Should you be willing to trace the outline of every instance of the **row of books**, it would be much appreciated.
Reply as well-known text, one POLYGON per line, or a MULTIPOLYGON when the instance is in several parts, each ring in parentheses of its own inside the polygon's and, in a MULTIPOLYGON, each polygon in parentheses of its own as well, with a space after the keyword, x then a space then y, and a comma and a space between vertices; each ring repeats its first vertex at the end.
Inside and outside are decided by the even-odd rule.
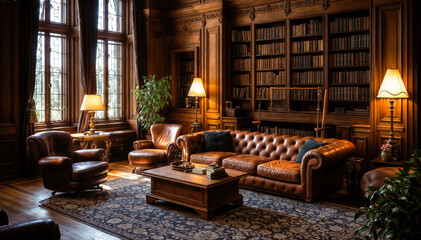
POLYGON ((333 113, 344 114, 346 113, 351 114, 361 114, 368 115, 369 113, 369 106, 365 107, 367 108, 360 108, 348 109, 341 107, 335 107, 333 113))
POLYGON ((323 84, 323 71, 307 71, 303 72, 293 72, 292 75, 292 84, 323 84))
POLYGON ((302 89, 298 90, 291 90, 291 100, 317 100, 317 90, 315 89, 302 89))
POLYGON ((194 73, 187 73, 183 74, 180 74, 180 84, 182 85, 191 84, 193 80, 194 76, 194 73))
POLYGON ((246 59, 233 59, 233 70, 250 70, 251 62, 252 61, 248 58, 246 59))
POLYGON ((241 73, 239 74, 233 74, 232 76, 233 84, 236 85, 243 85, 250 84, 250 74, 248 73, 241 73))
POLYGON ((281 42, 277 43, 261 44, 257 44, 256 47, 256 55, 274 54, 278 54, 285 53, 285 44, 284 42, 281 42))
POLYGON ((369 48, 370 42, 369 36, 368 34, 365 34, 361 35, 353 35, 345 37, 335 38, 330 39, 330 46, 331 50, 344 50, 348 49, 365 48, 369 48))
POLYGON ((292 52, 295 53, 309 52, 316 51, 323 51, 323 40, 308 40, 306 41, 302 41, 292 42, 292 52))
POLYGON ((256 69, 260 70, 267 69, 282 69, 286 67, 285 60, 285 58, 283 57, 281 58, 275 58, 261 59, 257 59, 256 62, 256 69))
POLYGON ((329 100, 351 101, 368 101, 369 97, 369 88, 367 87, 347 86, 343 87, 329 87, 329 100))
POLYGON ((180 71, 194 71, 194 61, 192 60, 188 61, 180 61, 180 71))
POLYGON ((288 90, 280 89, 272 89, 272 100, 284 100, 286 99, 287 91, 288 90))
POLYGON ((304 130, 288 128, 284 128, 275 126, 261 126, 260 131, 265 133, 276 134, 288 135, 295 136, 315 136, 315 132, 311 130, 304 130))
POLYGON ((369 69, 364 71, 340 71, 330 72, 329 76, 330 80, 330 83, 340 84, 359 83, 369 83, 370 81, 370 73, 369 69))
POLYGON ((285 85, 286 83, 286 75, 285 71, 281 71, 277 72, 257 72, 256 75, 256 84, 259 85, 272 85, 270 84, 279 85, 285 85))
POLYGON ((261 100, 270 99, 270 88, 268 87, 259 87, 261 88, 257 88, 256 93, 257 97, 256 95, 257 100, 261 100))
POLYGON ((233 56, 250 56, 250 46, 247 44, 237 44, 232 46, 233 56))
POLYGON ((250 88, 248 87, 233 87, 233 96, 231 96, 235 99, 246 99, 250 98, 250 88))
POLYGON ((300 24, 293 25, 292 28, 292 35, 293 37, 298 36, 312 35, 319 34, 323 34, 323 26, 322 21, 314 19, 312 19, 307 22, 304 22, 300 24))
POLYGON ((350 53, 341 53, 331 54, 329 57, 330 66, 365 66, 370 64, 369 61, 369 53, 365 52, 354 52, 350 53))
POLYGON ((368 30, 369 28, 369 17, 367 16, 364 16, 360 17, 336 17, 331 21, 329 22, 330 28, 330 32, 333 33, 341 32, 356 31, 361 31, 368 30))
POLYGON ((285 25, 281 25, 279 26, 275 26, 267 28, 257 28, 256 31, 256 39, 259 40, 269 39, 280 38, 285 38, 285 25))
POLYGON ((251 39, 251 34, 250 30, 232 30, 232 42, 250 41, 251 39))
POLYGON ((192 169, 192 173, 204 175, 206 174, 207 177, 211 179, 215 179, 225 177, 229 175, 226 172, 224 167, 214 167, 210 165, 211 166, 203 167, 196 167, 192 169))
POLYGON ((286 103, 285 99, 281 99, 284 101, 273 101, 269 104, 272 104, 270 105, 270 109, 268 108, 265 110, 271 110, 273 112, 286 112, 287 110, 286 103))
POLYGON ((307 55, 303 56, 293 56, 292 59, 292 64, 293 68, 297 68, 314 67, 323 67, 323 55, 315 55, 309 56, 311 55, 307 55))

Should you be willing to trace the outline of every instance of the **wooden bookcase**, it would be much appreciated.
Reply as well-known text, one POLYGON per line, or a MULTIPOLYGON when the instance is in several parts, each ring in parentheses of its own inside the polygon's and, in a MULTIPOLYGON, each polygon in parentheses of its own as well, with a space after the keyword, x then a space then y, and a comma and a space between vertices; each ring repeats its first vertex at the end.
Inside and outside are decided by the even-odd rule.
POLYGON ((297 118, 302 125, 297 124, 294 133, 310 134, 316 123, 316 109, 320 98, 320 106, 323 107, 323 94, 316 89, 299 89, 320 87, 328 90, 327 111, 328 118, 333 124, 338 119, 345 119, 351 116, 350 124, 366 122, 369 115, 370 61, 370 46, 369 13, 368 9, 349 12, 337 13, 289 19, 274 22, 254 23, 249 26, 231 27, 231 88, 231 98, 236 106, 238 106, 255 119, 257 115, 263 123, 261 131, 271 132, 275 131, 280 132, 288 130, 292 134, 291 126, 281 127, 284 123, 296 123, 297 118), (278 87, 298 88, 293 90, 275 89, 278 87), (255 92, 250 92, 250 87, 255 92))

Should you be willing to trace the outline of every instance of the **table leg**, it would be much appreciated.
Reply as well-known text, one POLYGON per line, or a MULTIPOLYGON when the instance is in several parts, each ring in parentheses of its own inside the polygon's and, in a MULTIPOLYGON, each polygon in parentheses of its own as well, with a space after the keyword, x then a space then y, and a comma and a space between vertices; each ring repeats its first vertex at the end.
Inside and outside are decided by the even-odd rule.
POLYGON ((196 212, 200 217, 201 218, 206 220, 210 220, 213 216, 214 215, 214 211, 210 211, 208 212, 195 209, 194 209, 196 212))
POLYGON ((109 162, 107 161, 109 161, 109 157, 110 147, 112 143, 110 139, 108 137, 105 141, 106 146, 105 161, 109 162))

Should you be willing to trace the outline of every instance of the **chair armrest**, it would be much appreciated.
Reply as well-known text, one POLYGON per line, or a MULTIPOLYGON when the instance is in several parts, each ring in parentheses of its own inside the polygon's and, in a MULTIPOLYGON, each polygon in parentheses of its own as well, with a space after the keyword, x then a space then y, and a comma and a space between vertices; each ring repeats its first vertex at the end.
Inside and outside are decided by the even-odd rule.
POLYGON ((136 150, 145 149, 149 149, 153 148, 153 145, 152 140, 136 140, 133 144, 134 149, 136 150))
POLYGON ((175 161, 175 159, 178 153, 182 151, 176 144, 175 142, 170 142, 172 143, 168 143, 166 150, 167 154, 167 160, 168 164, 169 164, 175 161))
POLYGON ((99 149, 88 149, 78 150, 74 151, 74 156, 75 162, 94 161, 103 161, 105 156, 105 150, 101 148, 97 148, 99 149))
POLYGON ((56 168, 69 169, 70 173, 72 170, 72 161, 70 158, 62 156, 49 156, 41 158, 38 162, 38 164, 41 169, 47 169, 56 168))
POLYGON ((6 213, 3 209, 0 208, 0 226, 5 225, 9 224, 8 223, 8 217, 6 213))
POLYGON ((193 153, 202 152, 203 148, 204 138, 204 132, 198 132, 198 133, 182 135, 177 138, 176 143, 179 148, 182 149, 182 156, 183 160, 190 162, 190 157, 193 153))
POLYGON ((340 164, 345 162, 347 158, 351 156, 355 153, 356 149, 355 145, 351 142, 346 140, 337 140, 332 143, 309 151, 304 155, 301 168, 306 169, 310 168, 313 170, 318 170, 327 168, 336 165, 340 164))
POLYGON ((0 228, 0 239, 6 239, 23 240, 23 239, 27 240, 36 239, 53 240, 60 239, 61 235, 60 232, 59 227, 53 220, 50 219, 46 220, 37 220, 24 223, 15 224, 2 226, 0 228))

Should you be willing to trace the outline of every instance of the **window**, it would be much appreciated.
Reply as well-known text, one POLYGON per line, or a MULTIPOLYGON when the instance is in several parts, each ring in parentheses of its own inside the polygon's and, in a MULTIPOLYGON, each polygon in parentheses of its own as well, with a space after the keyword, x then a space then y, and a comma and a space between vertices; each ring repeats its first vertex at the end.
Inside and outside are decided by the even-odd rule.
POLYGON ((40 24, 38 38, 36 72, 34 98, 36 105, 36 110, 38 122, 48 124, 66 121, 66 81, 67 77, 66 70, 67 39, 66 26, 66 0, 40 0, 40 24), (48 28, 44 27, 46 23, 50 24, 48 28))
POLYGON ((113 119, 118 119, 122 118, 122 75, 123 53, 123 47, 124 35, 122 33, 122 0, 99 0, 99 17, 98 22, 99 36, 97 50, 96 70, 97 72, 97 94, 102 95, 103 102, 107 109, 107 111, 99 111, 95 114, 97 118, 106 120, 113 119))

